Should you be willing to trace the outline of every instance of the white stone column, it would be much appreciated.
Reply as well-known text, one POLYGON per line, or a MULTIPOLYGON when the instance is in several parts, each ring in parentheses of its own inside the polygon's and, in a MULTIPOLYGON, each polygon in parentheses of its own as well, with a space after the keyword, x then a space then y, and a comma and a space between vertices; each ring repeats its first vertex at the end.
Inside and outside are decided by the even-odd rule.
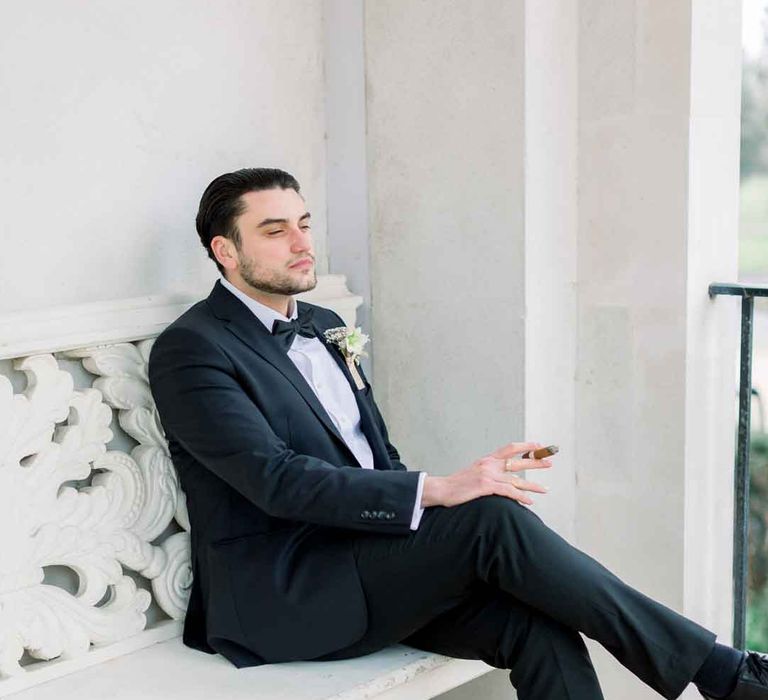
POLYGON ((726 637, 732 632, 732 581, 731 570, 732 534, 728 526, 733 522, 733 474, 736 426, 736 368, 731 360, 739 353, 740 301, 734 298, 709 299, 702 291, 713 281, 737 281, 738 247, 740 94, 742 65, 740 1, 714 0, 692 3, 691 117, 689 134, 687 311, 685 509, 685 555, 684 610, 726 637))
POLYGON ((558 444, 560 451, 553 459, 553 469, 545 471, 529 471, 526 477, 550 487, 550 493, 537 499, 536 510, 551 527, 573 542, 576 504, 576 445, 574 428, 577 320, 576 295, 577 252, 578 48, 578 5, 571 0, 526 2, 525 94, 525 435, 535 441, 558 444))
POLYGON ((524 437, 524 292, 525 280, 523 158, 523 6, 521 2, 414 3, 407 0, 377 0, 365 6, 372 299, 377 382, 375 392, 407 465, 436 474, 448 474, 503 444, 524 437))
MULTIPOLYGON (((706 288, 712 280, 736 280, 740 40, 740 4, 731 0, 620 1, 582 0, 579 21, 579 110, 578 359, 576 421, 578 495, 576 517, 577 542, 630 584, 718 632, 727 643, 730 635, 733 435, 735 430, 734 369, 739 323, 731 300, 709 301, 706 288)), ((633 700, 655 696, 600 649, 591 645, 606 696, 633 700)))

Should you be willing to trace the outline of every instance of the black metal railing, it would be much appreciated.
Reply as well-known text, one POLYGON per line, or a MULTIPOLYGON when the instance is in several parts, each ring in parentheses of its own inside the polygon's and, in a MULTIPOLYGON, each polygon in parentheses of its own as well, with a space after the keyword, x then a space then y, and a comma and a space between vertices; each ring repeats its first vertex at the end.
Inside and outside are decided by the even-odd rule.
POLYGON ((733 644, 740 649, 745 649, 747 600, 749 496, 750 411, 753 392, 751 384, 752 368, 754 297, 768 297, 768 286, 755 286, 734 284, 714 283, 709 286, 709 296, 728 295, 741 297, 741 337, 737 448, 735 464, 734 487, 735 491, 733 559, 734 599, 733 605, 734 619, 733 644))

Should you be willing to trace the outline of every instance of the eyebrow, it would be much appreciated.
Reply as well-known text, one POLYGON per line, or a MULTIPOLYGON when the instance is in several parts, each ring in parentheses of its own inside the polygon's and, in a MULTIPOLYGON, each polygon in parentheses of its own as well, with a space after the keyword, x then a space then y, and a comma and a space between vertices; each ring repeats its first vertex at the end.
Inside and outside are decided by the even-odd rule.
MULTIPOLYGON (((257 226, 257 228, 270 225, 279 224, 285 224, 289 223, 289 219, 279 218, 268 218, 261 221, 257 226)), ((312 215, 308 212, 300 217, 298 221, 301 222, 305 220, 309 220, 312 215)))

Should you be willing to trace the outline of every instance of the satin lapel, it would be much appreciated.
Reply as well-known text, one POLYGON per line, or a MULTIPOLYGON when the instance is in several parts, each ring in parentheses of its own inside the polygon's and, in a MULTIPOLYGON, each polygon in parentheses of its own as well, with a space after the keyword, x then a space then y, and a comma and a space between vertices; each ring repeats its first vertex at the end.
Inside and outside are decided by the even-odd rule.
POLYGON ((346 445, 341 435, 309 385, 285 352, 273 341, 270 333, 245 305, 228 291, 217 281, 208 301, 215 315, 226 322, 226 328, 282 373, 304 399, 322 423, 342 444, 346 445))
POLYGON ((373 454, 375 464, 382 465, 382 468, 390 469, 390 460, 385 443, 375 421, 369 399, 367 395, 370 386, 364 378, 368 389, 358 390, 341 351, 337 346, 324 340, 323 334, 326 329, 316 322, 314 324, 319 337, 345 376, 355 397, 361 417, 361 430, 367 438, 373 454))

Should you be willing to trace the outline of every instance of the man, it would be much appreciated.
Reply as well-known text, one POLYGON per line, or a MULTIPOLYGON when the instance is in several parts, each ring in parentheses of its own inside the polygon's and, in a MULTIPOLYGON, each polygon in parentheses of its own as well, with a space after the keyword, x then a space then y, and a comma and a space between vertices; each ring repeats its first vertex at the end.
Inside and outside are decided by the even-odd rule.
POLYGON ((364 375, 324 334, 344 321, 332 311, 292 298, 316 286, 310 216, 295 178, 280 170, 247 169, 217 177, 204 192, 196 221, 200 240, 222 275, 208 298, 192 307, 157 337, 149 361, 150 384, 190 511, 193 579, 183 641, 194 648, 222 654, 238 667, 293 660, 331 660, 363 655, 398 642, 456 657, 480 659, 507 670, 521 700, 602 699, 602 693, 579 631, 600 642, 628 669, 666 698, 676 698, 693 681, 705 697, 768 699, 768 659, 715 643, 714 634, 635 590, 549 529, 527 505, 545 488, 516 476, 516 471, 551 467, 550 461, 521 458, 539 443, 511 443, 444 478, 406 469, 393 445, 364 375))

